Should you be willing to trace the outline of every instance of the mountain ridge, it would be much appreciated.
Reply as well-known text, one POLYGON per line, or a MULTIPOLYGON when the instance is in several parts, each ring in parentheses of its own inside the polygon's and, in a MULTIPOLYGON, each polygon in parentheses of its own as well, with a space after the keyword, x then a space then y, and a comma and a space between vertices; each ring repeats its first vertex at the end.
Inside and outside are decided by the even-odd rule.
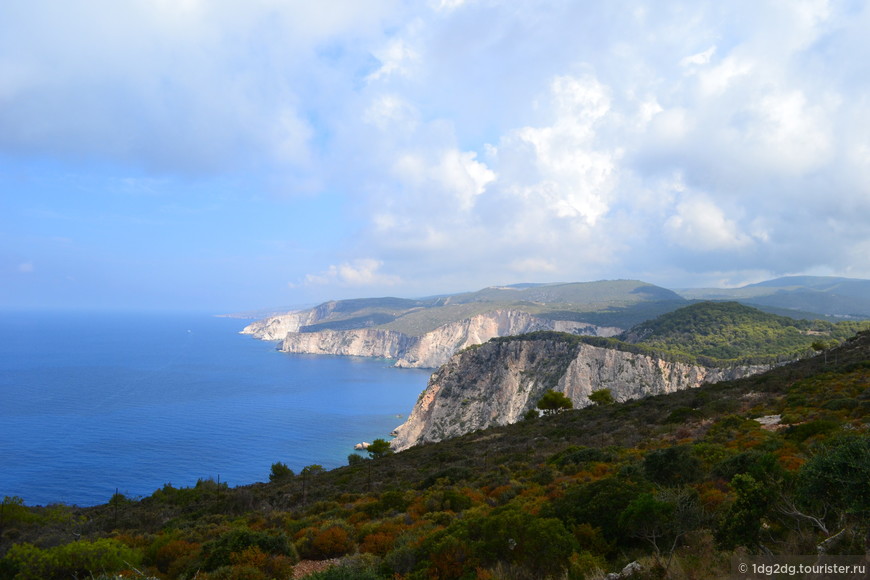
POLYGON ((842 278, 793 277, 777 279, 737 289, 698 290, 677 292, 637 280, 602 280, 593 282, 536 284, 532 283, 489 287, 476 291, 414 299, 391 297, 327 301, 315 307, 269 317, 247 325, 241 332, 263 340, 281 341, 280 350, 292 353, 346 355, 395 359, 396 365, 437 368, 458 350, 500 336, 542 330, 558 330, 603 337, 613 336, 635 325, 687 305, 703 296, 718 300, 737 301, 782 316, 811 319, 853 319, 870 318, 870 298, 864 311, 862 289, 866 286, 870 296, 870 281, 842 278), (532 317, 522 324, 503 324, 504 317, 532 317), (859 312, 854 316, 831 314, 846 311, 859 312), (812 307, 825 312, 811 313, 812 307))

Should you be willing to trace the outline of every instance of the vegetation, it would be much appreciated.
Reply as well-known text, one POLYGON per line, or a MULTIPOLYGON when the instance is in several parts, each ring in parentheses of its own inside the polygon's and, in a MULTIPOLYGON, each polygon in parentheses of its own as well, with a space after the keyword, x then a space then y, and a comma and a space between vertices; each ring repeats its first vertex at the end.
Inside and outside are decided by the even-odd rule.
POLYGON ((27 507, 20 498, 5 498, 0 513, 0 578, 141 578, 214 580, 288 578, 313 560, 336 563, 336 567, 309 575, 309 579, 594 578, 637 561, 645 578, 727 578, 732 554, 866 554, 870 522, 867 486, 870 470, 870 332, 864 332, 827 352, 753 377, 645 399, 572 410, 369 459, 330 471, 311 465, 294 474, 273 465, 274 480, 233 489, 206 479, 181 490, 168 485, 141 499, 115 497, 105 505, 87 508, 65 506, 27 507))
POLYGON ((624 335, 626 341, 643 344, 654 349, 689 354, 723 360, 739 359, 749 353, 756 357, 784 355, 797 356, 817 346, 826 344, 821 337, 836 342, 853 335, 856 331, 870 327, 870 323, 852 322, 833 323, 824 321, 799 320, 767 313, 736 302, 704 302, 685 307, 653 320, 640 324, 624 335))
POLYGON ((666 360, 717 367, 727 367, 738 364, 753 365, 766 365, 779 364, 821 351, 827 360, 829 350, 857 332, 870 329, 870 321, 846 321, 835 323, 820 320, 808 321, 774 315, 734 302, 703 302, 681 308, 635 326, 617 337, 609 338, 573 335, 554 331, 540 331, 518 336, 499 337, 492 341, 504 343, 519 340, 550 340, 573 346, 584 344, 661 358, 666 360))
POLYGON ((552 415, 563 411, 573 409, 573 402, 566 396, 562 393, 550 389, 545 393, 537 403, 536 407, 542 411, 544 415, 552 415))
POLYGON ((607 405, 615 403, 615 400, 610 390, 611 389, 603 388, 591 392, 589 396, 589 400, 593 403, 599 405, 607 405))

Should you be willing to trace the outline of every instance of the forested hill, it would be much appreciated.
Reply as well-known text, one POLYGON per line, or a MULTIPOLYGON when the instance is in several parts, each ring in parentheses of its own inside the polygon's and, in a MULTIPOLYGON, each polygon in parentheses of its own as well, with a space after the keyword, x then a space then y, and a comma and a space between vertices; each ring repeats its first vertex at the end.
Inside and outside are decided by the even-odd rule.
POLYGON ((780 356, 793 358, 811 351, 815 345, 816 349, 828 348, 863 329, 870 328, 870 322, 843 322, 835 323, 819 320, 800 320, 772 314, 735 302, 703 302, 684 307, 634 327, 618 338, 633 344, 640 344, 656 350, 726 360, 780 356))

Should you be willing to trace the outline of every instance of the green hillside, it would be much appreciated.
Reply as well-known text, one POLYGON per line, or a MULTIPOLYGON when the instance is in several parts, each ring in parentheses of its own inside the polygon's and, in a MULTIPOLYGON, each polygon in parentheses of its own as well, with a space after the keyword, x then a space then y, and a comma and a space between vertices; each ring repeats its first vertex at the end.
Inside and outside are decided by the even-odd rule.
POLYGON ((726 360, 745 358, 749 352, 754 359, 772 356, 794 357, 812 350, 814 344, 839 342, 863 329, 870 328, 870 322, 846 322, 834 323, 818 320, 800 320, 772 314, 735 302, 703 302, 681 308, 652 320, 639 324, 620 337, 630 343, 642 344, 652 349, 726 360))
POLYGON ((716 579, 730 576, 732 559, 761 554, 867 555, 870 512, 870 331, 824 354, 745 379, 619 404, 607 404, 559 413, 370 459, 353 454, 347 467, 326 471, 312 464, 296 475, 276 460, 271 482, 234 488, 206 479, 187 489, 167 485, 142 499, 113 496, 107 504, 87 509, 66 506, 26 507, 20 498, 5 498, 0 511, 0 577, 18 580, 66 578, 144 578, 208 580, 290 578, 293 572, 336 566, 306 577, 316 580, 468 578, 553 579, 599 578, 637 561, 644 578, 716 579))

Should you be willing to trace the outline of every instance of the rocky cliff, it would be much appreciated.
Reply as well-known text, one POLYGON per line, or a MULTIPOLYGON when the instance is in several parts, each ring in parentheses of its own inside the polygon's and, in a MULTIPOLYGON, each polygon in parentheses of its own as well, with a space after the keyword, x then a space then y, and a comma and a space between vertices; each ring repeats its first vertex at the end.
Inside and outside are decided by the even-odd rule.
POLYGON ((534 408, 542 395, 550 388, 568 395, 576 409, 589 405, 589 393, 608 387, 616 400, 620 401, 696 387, 702 384, 738 378, 765 370, 769 367, 751 367, 711 368, 666 360, 657 357, 592 346, 570 340, 520 338, 508 341, 493 341, 457 354, 433 374, 426 389, 420 396, 408 420, 396 430, 392 448, 400 450, 425 442, 433 442, 492 426, 513 423, 521 419, 527 410, 534 408))
POLYGON ((273 341, 283 340, 288 333, 298 332, 306 326, 316 323, 326 317, 331 311, 329 307, 335 303, 329 302, 315 308, 297 311, 273 316, 252 323, 244 328, 241 332, 262 340, 273 341))
POLYGON ((315 309, 270 318, 248 326, 243 332, 265 340, 282 340, 281 351, 294 353, 346 355, 397 359, 394 366, 412 368, 436 368, 447 362, 454 353, 467 347, 484 343, 492 338, 526 333, 541 330, 554 330, 600 336, 614 336, 622 330, 614 327, 600 327, 580 322, 544 320, 522 311, 506 309, 495 310, 443 325, 418 337, 385 328, 360 328, 345 330, 322 330, 306 333, 305 326, 313 324, 329 313, 315 309))

